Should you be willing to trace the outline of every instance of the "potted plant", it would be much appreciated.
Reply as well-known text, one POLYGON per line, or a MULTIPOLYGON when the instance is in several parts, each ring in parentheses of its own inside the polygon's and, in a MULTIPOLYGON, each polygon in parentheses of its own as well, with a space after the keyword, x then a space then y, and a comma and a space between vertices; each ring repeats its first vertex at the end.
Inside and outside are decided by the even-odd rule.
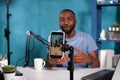
POLYGON ((7 66, 2 67, 3 74, 4 76, 4 80, 11 80, 15 77, 16 67, 11 65, 7 65, 7 66))
POLYGON ((119 23, 115 23, 111 25, 113 26, 112 27, 116 28, 120 28, 120 24, 119 23))

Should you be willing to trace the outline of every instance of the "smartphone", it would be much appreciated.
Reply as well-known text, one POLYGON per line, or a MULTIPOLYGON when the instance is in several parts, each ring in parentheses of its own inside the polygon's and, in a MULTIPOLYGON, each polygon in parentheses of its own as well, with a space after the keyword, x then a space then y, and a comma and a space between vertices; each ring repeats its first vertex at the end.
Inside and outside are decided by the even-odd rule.
POLYGON ((49 53, 49 57, 52 58, 63 58, 64 54, 63 50, 62 50, 64 42, 65 42, 65 33, 63 32, 51 32, 50 41, 49 53))

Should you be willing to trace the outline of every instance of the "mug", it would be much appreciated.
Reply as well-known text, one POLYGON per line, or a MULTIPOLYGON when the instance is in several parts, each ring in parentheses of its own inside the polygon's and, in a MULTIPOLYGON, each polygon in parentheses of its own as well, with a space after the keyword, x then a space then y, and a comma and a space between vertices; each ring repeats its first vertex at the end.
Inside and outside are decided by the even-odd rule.
POLYGON ((46 63, 45 62, 42 58, 35 58, 34 61, 34 66, 35 70, 38 70, 39 71, 43 69, 46 63))

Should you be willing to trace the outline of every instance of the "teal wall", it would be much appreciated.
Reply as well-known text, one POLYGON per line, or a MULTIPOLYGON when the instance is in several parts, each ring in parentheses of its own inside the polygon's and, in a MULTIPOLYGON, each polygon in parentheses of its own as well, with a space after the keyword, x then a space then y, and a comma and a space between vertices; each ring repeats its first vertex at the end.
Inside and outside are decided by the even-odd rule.
MULTIPOLYGON (((76 28, 77 30, 81 30, 89 34, 93 33, 91 31, 92 22, 91 24, 91 13, 92 7, 91 1, 96 1, 94 0, 10 0, 12 1, 10 5, 10 12, 12 15, 12 17, 10 19, 10 30, 11 34, 10 35, 10 49, 12 53, 11 56, 11 64, 16 64, 17 60, 21 59, 19 58, 23 58, 22 60, 18 62, 18 66, 19 65, 23 66, 24 64, 25 51, 26 43, 26 31, 29 30, 39 35, 45 39, 47 40, 50 33, 52 31, 59 29, 58 17, 59 13, 62 9, 68 8, 74 10, 76 14, 77 18, 77 24, 76 28)), ((0 53, 4 54, 7 53, 7 46, 6 39, 4 36, 4 30, 6 27, 6 5, 5 0, 0 0, 0 53)), ((32 50, 30 54, 30 66, 33 66, 33 59, 37 57, 40 57, 44 59, 45 61, 47 54, 47 47, 37 40, 32 37, 31 36, 30 47, 32 50), (32 49, 33 48, 35 49, 32 49)), ((115 13, 111 11, 111 15, 109 16, 113 16, 110 18, 116 18, 115 13)), ((108 18, 106 21, 108 21, 112 20, 108 18)), ((111 47, 114 48, 114 47, 115 46, 111 47)), ((104 25, 106 24, 105 22, 104 25)), ((111 22, 107 22, 109 23, 111 22)))

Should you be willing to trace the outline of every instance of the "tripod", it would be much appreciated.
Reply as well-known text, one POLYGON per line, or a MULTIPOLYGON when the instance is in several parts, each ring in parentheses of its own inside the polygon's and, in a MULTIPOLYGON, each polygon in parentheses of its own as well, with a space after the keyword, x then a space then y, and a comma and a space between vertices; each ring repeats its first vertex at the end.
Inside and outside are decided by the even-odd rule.
POLYGON ((73 78, 74 72, 74 68, 73 57, 74 53, 73 55, 74 49, 73 47, 66 44, 62 45, 64 46, 63 49, 64 53, 66 51, 70 51, 70 52, 68 56, 69 56, 70 60, 68 63, 68 69, 70 72, 70 80, 73 80, 74 76, 73 78))
POLYGON ((6 0, 7 13, 6 17, 7 19, 7 27, 5 29, 5 35, 7 42, 7 51, 8 49, 7 55, 8 61, 8 65, 10 65, 10 53, 11 55, 10 48, 10 39, 9 34, 10 36, 9 25, 9 21, 11 14, 9 12, 9 5, 11 1, 10 0, 6 0))

